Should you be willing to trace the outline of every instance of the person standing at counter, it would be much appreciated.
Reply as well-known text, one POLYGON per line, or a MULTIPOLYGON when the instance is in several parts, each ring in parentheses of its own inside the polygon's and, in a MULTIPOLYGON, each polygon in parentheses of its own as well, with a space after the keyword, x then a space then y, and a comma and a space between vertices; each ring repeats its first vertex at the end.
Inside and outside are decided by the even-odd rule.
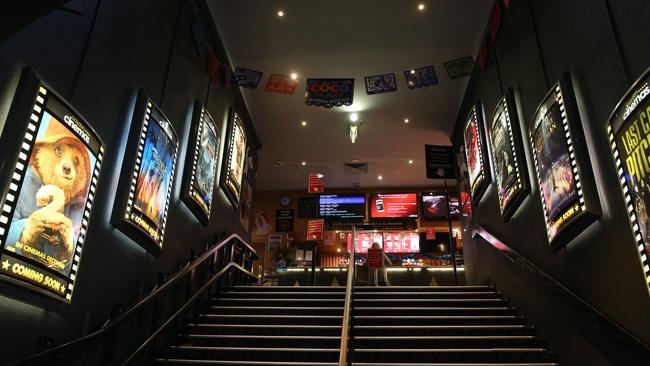
POLYGON ((377 242, 374 242, 368 250, 368 256, 367 260, 368 270, 368 283, 372 286, 386 286, 387 282, 387 274, 385 265, 392 265, 392 263, 377 242))

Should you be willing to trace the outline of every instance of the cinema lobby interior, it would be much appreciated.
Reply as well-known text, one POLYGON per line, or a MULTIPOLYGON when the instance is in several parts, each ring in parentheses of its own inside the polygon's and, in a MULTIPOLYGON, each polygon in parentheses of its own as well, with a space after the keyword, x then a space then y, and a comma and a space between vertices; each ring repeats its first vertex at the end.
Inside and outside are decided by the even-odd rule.
POLYGON ((0 16, 0 366, 170 366, 193 365, 279 366, 650 366, 650 30, 649 0, 42 0, 8 2, 0 16))

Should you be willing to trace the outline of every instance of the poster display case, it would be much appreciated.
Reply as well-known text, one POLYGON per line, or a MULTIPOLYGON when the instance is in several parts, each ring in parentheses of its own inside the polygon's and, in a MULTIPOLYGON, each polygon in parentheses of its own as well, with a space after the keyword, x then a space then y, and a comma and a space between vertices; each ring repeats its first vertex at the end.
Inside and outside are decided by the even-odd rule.
POLYGON ((221 187, 235 209, 239 207, 241 195, 246 157, 248 153, 247 136, 243 121, 232 108, 229 113, 229 120, 226 138, 226 148, 224 155, 226 159, 221 176, 221 187))
POLYGON ((553 87, 536 110, 529 128, 529 135, 539 187, 549 244, 552 250, 557 250, 568 243, 575 236, 598 218, 600 210, 593 174, 590 169, 589 157, 586 150, 586 145, 569 77, 565 74, 553 87))
POLYGON ((650 168, 650 157, 648 150, 650 143, 650 67, 643 74, 630 88, 615 108, 609 119, 607 128, 611 149, 618 173, 621 189, 625 202, 628 217, 634 237, 640 262, 645 278, 646 283, 650 286, 650 261, 648 257, 650 249, 649 239, 650 223, 650 168))
POLYGON ((29 68, 23 72, 2 137, 0 153, 4 161, 1 175, 2 197, 0 216, 0 278, 64 302, 70 303, 84 248, 105 149, 105 145, 86 119, 29 68))
POLYGON ((489 162, 485 141, 482 109, 481 105, 478 101, 470 110, 464 124, 463 134, 464 140, 466 160, 470 187, 471 203, 476 206, 489 185, 491 177, 490 175, 489 162))
POLYGON ((525 198, 530 189, 529 184, 525 158, 514 98, 513 90, 509 89, 498 103, 493 113, 488 134, 494 166, 494 178, 496 185, 500 211, 503 220, 507 221, 514 213, 525 198))
POLYGON ((218 165, 221 139, 216 125, 213 118, 197 99, 194 104, 192 119, 192 128, 186 157, 182 200, 205 227, 209 222, 218 165))
POLYGON ((159 255, 162 250, 178 150, 178 138, 170 122, 146 94, 141 90, 138 95, 132 118, 127 150, 125 151, 124 160, 112 222, 115 226, 154 255, 159 255))

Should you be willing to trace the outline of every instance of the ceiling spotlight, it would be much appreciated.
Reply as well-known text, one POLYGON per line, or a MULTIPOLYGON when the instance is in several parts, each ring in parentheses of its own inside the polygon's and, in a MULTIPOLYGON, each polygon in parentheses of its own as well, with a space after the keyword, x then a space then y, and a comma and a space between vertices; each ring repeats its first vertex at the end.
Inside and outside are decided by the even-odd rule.
POLYGON ((383 176, 379 175, 378 178, 378 180, 383 180, 383 176))
POLYGON ((285 14, 283 10, 278 10, 277 15, 279 17, 283 17, 285 14))
POLYGON ((298 76, 297 73, 291 73, 290 76, 291 80, 297 80, 298 76))
POLYGON ((409 119, 407 118, 405 118, 404 121, 405 124, 408 124, 409 123, 409 119))
POLYGON ((356 113, 352 113, 349 118, 350 118, 351 123, 352 122, 357 122, 359 118, 358 114, 356 113))
POLYGON ((416 73, 414 69, 411 69, 410 72, 410 74, 415 74, 416 73))
POLYGON ((304 162, 303 160, 301 163, 302 166, 305 166, 306 164, 305 160, 304 162))
POLYGON ((301 124, 303 127, 307 125, 307 122, 306 121, 302 121, 301 124))
POLYGON ((317 173, 316 176, 318 178, 322 178, 325 176, 321 173, 317 173))
POLYGON ((421 11, 425 10, 425 4, 423 3, 419 3, 417 7, 418 10, 421 11))
POLYGON ((408 164, 413 164, 413 160, 408 160, 408 164))

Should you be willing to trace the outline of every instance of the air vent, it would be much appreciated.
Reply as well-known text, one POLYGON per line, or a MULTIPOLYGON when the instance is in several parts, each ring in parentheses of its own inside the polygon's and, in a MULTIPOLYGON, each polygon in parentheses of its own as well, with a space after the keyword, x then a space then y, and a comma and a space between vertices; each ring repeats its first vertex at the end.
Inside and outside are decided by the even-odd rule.
POLYGON ((343 163, 343 173, 349 175, 364 175, 368 174, 368 163, 354 162, 350 163, 343 163))
POLYGON ((272 163, 272 166, 276 168, 280 168, 284 166, 284 163, 280 161, 277 161, 272 163))

